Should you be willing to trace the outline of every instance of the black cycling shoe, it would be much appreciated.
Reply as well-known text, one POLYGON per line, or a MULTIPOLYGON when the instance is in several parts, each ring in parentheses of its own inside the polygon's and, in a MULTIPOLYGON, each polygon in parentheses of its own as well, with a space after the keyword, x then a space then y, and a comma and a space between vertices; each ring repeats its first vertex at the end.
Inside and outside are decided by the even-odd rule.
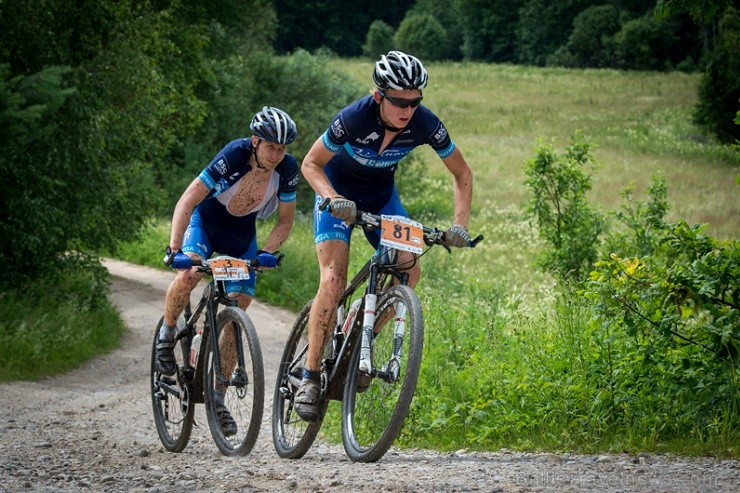
POLYGON ((232 436, 236 434, 238 428, 236 423, 232 416, 224 404, 219 403, 215 405, 215 410, 218 417, 220 426, 223 434, 226 437, 232 436))
POLYGON ((174 376, 177 370, 177 363, 175 359, 174 350, 175 342, 173 341, 159 340, 156 347, 156 370, 167 376, 174 376))

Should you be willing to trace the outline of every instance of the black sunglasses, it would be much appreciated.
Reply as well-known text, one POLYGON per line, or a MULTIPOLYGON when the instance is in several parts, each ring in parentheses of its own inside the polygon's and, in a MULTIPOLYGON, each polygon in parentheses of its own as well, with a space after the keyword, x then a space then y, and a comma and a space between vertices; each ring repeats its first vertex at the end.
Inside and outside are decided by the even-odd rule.
POLYGON ((380 90, 377 91, 382 97, 386 99, 394 106, 403 109, 408 107, 415 108, 421 104, 423 97, 420 97, 412 99, 399 98, 395 97, 386 96, 384 92, 380 90))

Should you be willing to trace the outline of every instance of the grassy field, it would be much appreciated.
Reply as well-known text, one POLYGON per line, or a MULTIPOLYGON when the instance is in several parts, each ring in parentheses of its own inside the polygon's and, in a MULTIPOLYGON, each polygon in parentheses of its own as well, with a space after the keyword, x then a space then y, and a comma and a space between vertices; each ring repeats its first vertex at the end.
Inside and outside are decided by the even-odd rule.
MULTIPOLYGON (((588 136, 598 148, 594 153, 601 166, 594 177, 593 202, 611 211, 620 203, 619 191, 632 185, 639 195, 645 191, 654 175, 662 175, 667 179, 671 219, 683 218, 690 223, 709 223, 711 233, 720 238, 740 238, 740 187, 738 181, 740 160, 738 154, 706 137, 690 121, 696 103, 699 75, 678 73, 626 72, 610 70, 573 70, 502 65, 456 63, 428 63, 429 85, 424 91, 425 104, 441 118, 473 169, 475 176, 475 215, 490 208, 520 207, 529 199, 524 184, 524 162, 533 156, 537 139, 556 139, 564 147, 577 130, 588 136)), ((336 62, 355 78, 370 85, 373 64, 370 60, 336 60, 336 62)), ((432 173, 442 177, 446 172, 435 154, 425 146, 417 152, 432 173)))

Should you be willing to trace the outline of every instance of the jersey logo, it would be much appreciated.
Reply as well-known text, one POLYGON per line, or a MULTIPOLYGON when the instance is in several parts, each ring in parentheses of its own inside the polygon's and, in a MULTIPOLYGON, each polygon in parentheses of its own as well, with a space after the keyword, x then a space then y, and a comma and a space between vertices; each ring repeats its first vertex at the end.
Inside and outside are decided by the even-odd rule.
POLYGON ((340 118, 336 118, 331 124, 330 129, 332 134, 335 139, 340 140, 344 137, 345 131, 340 118))
POLYGON ((297 185, 299 180, 299 175, 296 174, 293 178, 292 177, 288 183, 289 188, 290 187, 293 187, 297 185))
POLYGON ((215 164, 216 169, 221 175, 225 175, 227 171, 227 166, 226 162, 224 158, 220 158, 215 164))
POLYGON ((370 135, 366 136, 364 139, 357 139, 357 142, 367 145, 371 142, 373 142, 378 139, 380 135, 373 131, 370 135))
POLYGON ((444 125, 440 125, 433 137, 434 140, 439 143, 443 142, 444 140, 447 136, 447 131, 444 125))

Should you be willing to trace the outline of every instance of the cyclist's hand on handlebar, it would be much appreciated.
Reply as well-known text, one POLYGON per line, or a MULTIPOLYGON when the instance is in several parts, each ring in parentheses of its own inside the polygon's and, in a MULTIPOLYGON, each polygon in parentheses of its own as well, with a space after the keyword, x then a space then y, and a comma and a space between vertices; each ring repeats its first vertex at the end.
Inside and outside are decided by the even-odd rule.
POLYGON ((280 263, 284 255, 279 255, 278 252, 272 253, 267 252, 262 250, 258 250, 256 258, 258 263, 258 267, 265 268, 272 268, 277 267, 280 263))
POLYGON ((330 200, 329 206, 332 216, 347 222, 352 222, 356 220, 357 212, 356 203, 341 196, 337 196, 330 200))
POLYGON ((443 245, 450 247, 457 247, 459 248, 468 246, 471 241, 471 237, 466 228, 459 224, 454 224, 445 231, 443 238, 443 245))
POLYGON ((180 251, 173 251, 168 247, 167 247, 165 256, 163 260, 164 264, 174 269, 189 269, 193 266, 192 259, 180 251))

